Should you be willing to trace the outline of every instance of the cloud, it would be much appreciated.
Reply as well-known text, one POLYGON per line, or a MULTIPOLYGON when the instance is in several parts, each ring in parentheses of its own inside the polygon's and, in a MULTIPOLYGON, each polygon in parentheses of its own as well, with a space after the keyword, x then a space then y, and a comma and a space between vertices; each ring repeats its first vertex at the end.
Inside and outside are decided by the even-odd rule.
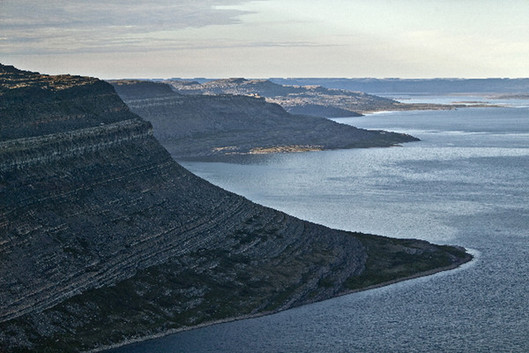
POLYGON ((526 17, 529 6, 528 0, 507 0, 508 7, 494 0, 470 1, 449 0, 442 2, 411 0, 339 0, 317 1, 295 0, 149 0, 0 0, 0 61, 45 72, 73 72, 107 77, 136 76, 210 75, 216 77, 248 75, 253 77, 268 74, 275 76, 392 76, 411 77, 454 76, 475 77, 498 76, 528 76, 529 26, 526 17))
POLYGON ((0 43, 0 51, 5 55, 54 54, 80 52, 94 52, 110 50, 117 51, 154 48, 153 43, 164 40, 164 36, 174 38, 172 43, 179 42, 175 32, 189 28, 197 28, 214 25, 227 25, 239 23, 238 17, 247 12, 226 7, 239 4, 243 1, 231 0, 178 0, 157 0, 148 2, 135 0, 94 0, 90 1, 80 0, 59 1, 55 0, 40 1, 22 0, 3 0, 0 4, 0 31, 3 37, 0 43))

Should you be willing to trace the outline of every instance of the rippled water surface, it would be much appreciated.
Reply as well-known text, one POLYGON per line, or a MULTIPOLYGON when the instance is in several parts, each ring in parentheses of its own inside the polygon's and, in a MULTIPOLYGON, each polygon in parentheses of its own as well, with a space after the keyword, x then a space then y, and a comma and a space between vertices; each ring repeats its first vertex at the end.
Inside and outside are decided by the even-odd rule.
POLYGON ((529 352, 529 111, 527 102, 516 101, 518 108, 478 108, 444 111, 384 113, 358 118, 334 119, 340 122, 366 128, 399 131, 419 137, 422 141, 393 148, 380 148, 285 154, 243 159, 229 163, 184 163, 185 167, 216 184, 259 203, 276 208, 298 217, 337 228, 400 237, 413 237, 444 244, 457 244, 471 249, 477 260, 459 269, 297 308, 269 316, 207 327, 117 349, 112 352, 449 352, 529 352))

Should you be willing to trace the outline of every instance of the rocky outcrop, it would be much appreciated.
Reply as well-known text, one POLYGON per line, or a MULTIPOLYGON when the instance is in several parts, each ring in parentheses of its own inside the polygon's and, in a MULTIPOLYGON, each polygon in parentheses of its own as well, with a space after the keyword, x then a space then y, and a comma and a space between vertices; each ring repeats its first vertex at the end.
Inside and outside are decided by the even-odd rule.
POLYGON ((17 70, 9 66, 0 66, 0 136, 0 141, 50 134, 97 126, 121 121, 130 118, 130 113, 127 107, 115 93, 113 89, 107 83, 95 79, 76 76, 46 76, 30 72, 17 70))
POLYGON ((259 98, 247 96, 222 94, 218 95, 183 95, 175 93, 159 94, 165 84, 152 82, 147 87, 143 81, 112 81, 117 92, 124 100, 131 110, 152 123, 154 127, 154 134, 176 159, 215 158, 230 155, 251 153, 256 150, 265 151, 290 151, 297 150, 294 146, 310 146, 312 150, 363 147, 385 147, 418 139, 408 135, 379 131, 369 131, 338 123, 319 117, 293 115, 285 111, 280 105, 267 102, 264 98, 259 98), (153 89, 154 84, 161 86, 153 89))
POLYGON ((7 172, 13 169, 22 169, 28 166, 50 162, 70 157, 74 157, 89 152, 104 150, 111 146, 135 139, 143 138, 152 135, 152 125, 138 118, 134 118, 101 126, 64 132, 33 137, 14 139, 0 142, 0 171, 7 172))
POLYGON ((0 144, 0 352, 78 352, 218 320, 280 310, 345 293, 352 289, 455 266, 469 258, 462 250, 414 240, 396 240, 335 230, 300 220, 274 210, 260 206, 198 178, 177 164, 152 135, 151 125, 127 110, 110 85, 95 79, 66 76, 49 76, 19 71, 11 67, 0 66, 0 100, 2 104, 1 124, 9 131, 0 144))

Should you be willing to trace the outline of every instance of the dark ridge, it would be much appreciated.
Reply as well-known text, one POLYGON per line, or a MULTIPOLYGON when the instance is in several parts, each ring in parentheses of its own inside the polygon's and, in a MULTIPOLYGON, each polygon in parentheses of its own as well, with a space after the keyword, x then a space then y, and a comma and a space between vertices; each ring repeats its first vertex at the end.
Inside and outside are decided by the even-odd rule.
MULTIPOLYGON (((238 154, 258 153, 280 151, 297 151, 365 147, 385 147, 418 140, 410 135, 379 131, 370 131, 336 123, 324 118, 290 114, 277 104, 267 102, 264 98, 244 95, 217 94, 191 95, 181 95, 174 93, 162 97, 148 98, 153 96, 149 88, 138 81, 138 86, 134 91, 135 95, 130 95, 132 83, 130 81, 126 91, 123 86, 112 82, 115 88, 130 108, 134 112, 152 123, 154 127, 154 134, 175 159, 184 159, 222 157, 238 154)), ((339 108, 319 107, 319 109, 336 112, 339 108)), ((233 80, 223 80, 222 84, 233 84, 233 80)), ((355 115, 344 111, 343 115, 355 115)), ((155 85, 166 86, 163 82, 155 85)))
POLYGON ((112 86, 100 80, 69 75, 51 76, 25 71, 19 71, 10 66, 0 66, 0 141, 50 134, 108 124, 128 119, 131 115, 127 107, 116 94, 112 86))
POLYGON ((157 83, 150 81, 128 80, 113 80, 108 82, 110 83, 119 90, 121 98, 125 100, 134 99, 140 95, 147 99, 157 98, 169 96, 173 96, 177 95, 169 85, 165 85, 157 83))
POLYGON ((363 115, 349 110, 348 110, 331 106, 328 106, 316 104, 307 104, 305 105, 299 105, 291 107, 288 111, 293 114, 302 115, 309 115, 325 117, 331 118, 332 117, 357 117, 363 115))

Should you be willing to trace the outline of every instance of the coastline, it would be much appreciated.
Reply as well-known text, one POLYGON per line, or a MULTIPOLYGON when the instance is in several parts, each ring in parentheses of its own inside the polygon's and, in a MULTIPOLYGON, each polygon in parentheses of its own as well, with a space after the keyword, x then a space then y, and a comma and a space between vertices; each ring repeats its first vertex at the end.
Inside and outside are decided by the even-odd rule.
POLYGON ((426 103, 402 103, 401 101, 402 106, 398 106, 390 107, 393 109, 373 110, 361 110, 358 112, 364 115, 368 115, 384 113, 400 112, 409 111, 425 111, 448 110, 452 110, 468 108, 499 108, 504 106, 498 104, 478 102, 473 103, 465 102, 455 102, 448 104, 426 103))
MULTIPOLYGON (((274 314, 300 306, 294 306, 289 308, 252 314, 238 316, 224 319, 211 321, 188 327, 183 327, 169 330, 155 334, 129 339, 122 342, 85 351, 81 351, 81 353, 99 353, 133 344, 161 338, 179 333, 207 327, 220 324, 262 317, 274 314)), ((375 289, 388 286, 402 282, 419 278, 431 276, 439 273, 458 269, 465 264, 469 264, 476 260, 478 257, 466 248, 466 256, 450 265, 426 271, 380 283, 361 288, 345 291, 325 300, 328 300, 356 293, 375 289)), ((307 302, 301 306, 315 303, 320 301, 307 302)))

